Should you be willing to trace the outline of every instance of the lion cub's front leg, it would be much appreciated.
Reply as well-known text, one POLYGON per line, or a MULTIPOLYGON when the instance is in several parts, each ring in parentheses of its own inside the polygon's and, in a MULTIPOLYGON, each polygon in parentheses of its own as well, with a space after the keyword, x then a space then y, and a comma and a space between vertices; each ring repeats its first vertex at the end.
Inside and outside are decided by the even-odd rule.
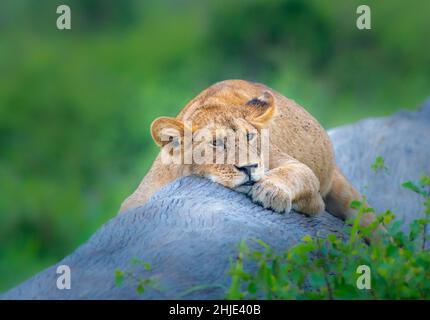
POLYGON ((292 208, 300 212, 310 215, 318 214, 324 210, 324 202, 319 192, 319 181, 310 168, 303 164, 297 161, 290 161, 278 167, 272 169, 259 181, 254 184, 249 193, 253 201, 260 204, 266 208, 270 208, 278 212, 289 212, 292 208))

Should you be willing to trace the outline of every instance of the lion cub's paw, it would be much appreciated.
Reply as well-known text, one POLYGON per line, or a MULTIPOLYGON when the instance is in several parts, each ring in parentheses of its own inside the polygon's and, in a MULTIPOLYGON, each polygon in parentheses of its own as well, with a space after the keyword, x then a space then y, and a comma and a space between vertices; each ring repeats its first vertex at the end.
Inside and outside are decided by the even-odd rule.
POLYGON ((275 178, 264 177, 263 179, 254 184, 250 191, 249 190, 249 195, 253 202, 260 204, 265 208, 269 208, 275 211, 280 213, 287 212, 287 213, 291 210, 292 204, 290 193, 285 184, 281 181, 275 178))
POLYGON ((320 194, 316 192, 312 194, 312 196, 302 199, 294 203, 293 202, 292 208, 297 211, 303 213, 307 215, 312 216, 319 214, 323 212, 325 208, 325 204, 320 194))

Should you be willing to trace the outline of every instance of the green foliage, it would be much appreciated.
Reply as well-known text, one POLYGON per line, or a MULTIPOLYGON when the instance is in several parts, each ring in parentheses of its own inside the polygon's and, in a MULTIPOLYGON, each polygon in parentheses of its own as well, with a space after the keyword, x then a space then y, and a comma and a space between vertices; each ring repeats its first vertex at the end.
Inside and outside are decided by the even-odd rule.
POLYGON ((126 280, 136 286, 136 292, 140 295, 142 295, 148 287, 158 289, 159 287, 156 280, 151 277, 146 277, 142 276, 142 272, 151 270, 150 264, 142 260, 137 258, 133 258, 130 262, 130 267, 126 270, 122 270, 118 268, 114 271, 115 283, 118 286, 122 286, 126 280))
POLYGON ((114 274, 115 276, 115 283, 117 286, 121 286, 123 284, 124 280, 124 275, 125 277, 124 270, 123 272, 120 268, 116 269, 114 274))
POLYGON ((403 188, 409 189, 419 194, 424 197, 427 197, 429 193, 430 187, 429 189, 430 183, 430 178, 427 176, 423 176, 417 184, 411 181, 408 181, 402 184, 403 188))
POLYGON ((391 211, 387 211, 378 216, 377 220, 368 227, 363 227, 359 225, 360 216, 372 210, 364 205, 365 201, 356 201, 351 204, 359 212, 350 229, 348 239, 341 239, 333 234, 323 237, 305 236, 301 243, 280 254, 275 254, 268 244, 258 241, 259 248, 251 250, 245 242, 241 243, 238 256, 231 268, 231 285, 226 295, 227 299, 397 299, 430 299, 430 252, 426 243, 426 230, 430 220, 429 205, 430 194, 424 189, 430 185, 428 176, 424 176, 417 184, 409 182, 403 185, 424 197, 425 212, 423 218, 415 220, 410 224, 408 233, 401 230, 402 221, 394 221, 395 216, 391 211), (359 289, 358 284, 361 273, 358 266, 369 266, 371 274, 370 289, 359 289), (255 272, 246 271, 252 265, 257 267, 255 272), (384 226, 387 231, 380 231, 378 225, 384 226), (369 246, 364 239, 372 239, 369 246))
POLYGON ((388 172, 388 168, 385 165, 385 161, 384 157, 380 156, 377 156, 374 163, 371 165, 371 169, 375 172, 382 171, 386 173, 388 172))
POLYGON ((356 9, 360 1, 279 0, 199 1, 113 0, 65 1, 72 9, 72 30, 60 31, 55 28, 57 0, 1 0, 0 8, 0 292, 5 290, 62 258, 86 240, 103 223, 115 215, 123 199, 132 192, 146 172, 157 152, 149 133, 150 122, 159 115, 173 116, 197 93, 216 81, 232 78, 241 78, 265 83, 302 104, 326 127, 348 123, 365 117, 387 115, 402 107, 415 108, 426 98, 430 84, 430 42, 425 40, 430 26, 428 1, 414 0, 408 2, 408 10, 403 10, 404 1, 372 2, 372 31, 360 31, 355 27, 356 9))

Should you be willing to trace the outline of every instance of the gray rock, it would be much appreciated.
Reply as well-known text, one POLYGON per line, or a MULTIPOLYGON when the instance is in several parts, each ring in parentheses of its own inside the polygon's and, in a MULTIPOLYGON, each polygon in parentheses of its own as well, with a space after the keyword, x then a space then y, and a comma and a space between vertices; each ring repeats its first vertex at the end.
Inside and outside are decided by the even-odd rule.
POLYGON ((401 184, 409 180, 416 182, 424 175, 430 175, 430 97, 419 110, 415 112, 402 111, 390 117, 363 120, 351 125, 340 127, 329 131, 334 146, 337 162, 350 181, 357 187, 362 194, 366 195, 371 205, 378 213, 390 209, 396 214, 397 218, 405 222, 406 228, 410 221, 422 216, 423 210, 423 202, 420 196, 402 187, 401 184), (369 169, 377 156, 384 156, 387 172, 381 171, 375 172, 369 169))
MULTIPOLYGON (((187 177, 175 181, 158 192, 148 203, 112 219, 99 229, 87 242, 57 264, 43 271, 17 287, 3 294, 2 299, 209 299, 222 298, 229 283, 228 273, 230 261, 236 257, 238 245, 244 239, 252 245, 252 239, 261 239, 273 247, 276 251, 283 250, 299 242, 305 234, 324 236, 331 232, 343 237, 343 222, 326 213, 312 218, 293 212, 289 214, 278 214, 254 204, 245 196, 198 177, 187 177), (131 273, 135 276, 154 279, 157 285, 148 287, 142 296, 136 293, 137 280, 127 280, 120 286, 115 285, 115 269, 132 270, 131 258, 137 258, 149 263, 153 267, 149 271, 139 267, 131 273), (56 270, 58 265, 68 265, 71 270, 71 290, 59 290, 56 286, 57 277, 56 270)), ((430 174, 430 99, 421 110, 414 112, 401 112, 391 117, 364 120, 354 124, 330 130, 338 164, 345 174, 368 198, 370 204, 379 212, 392 208, 399 218, 408 222, 422 214, 422 199, 399 185, 406 180, 416 181, 424 174, 430 174), (371 171, 370 167, 377 155, 385 156, 388 173, 371 171)))

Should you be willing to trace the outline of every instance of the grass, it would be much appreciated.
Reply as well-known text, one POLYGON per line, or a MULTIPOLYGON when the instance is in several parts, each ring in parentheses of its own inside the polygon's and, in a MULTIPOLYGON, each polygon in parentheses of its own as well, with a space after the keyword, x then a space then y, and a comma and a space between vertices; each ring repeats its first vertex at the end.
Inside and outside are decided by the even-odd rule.
MULTIPOLYGON (((305 236, 302 242, 281 253, 275 253, 270 246, 258 239, 258 249, 251 249, 245 241, 241 243, 237 259, 230 265, 231 284, 226 294, 226 299, 325 299, 329 300, 340 299, 430 299, 430 255, 427 230, 430 219, 430 178, 424 175, 418 183, 407 182, 402 185, 422 196, 425 209, 421 218, 413 221, 408 228, 408 232, 402 231, 402 221, 394 221, 395 215, 389 210, 379 215, 377 220, 367 228, 360 227, 359 222, 361 215, 374 209, 364 207, 363 202, 357 201, 351 204, 360 213, 347 229, 347 239, 341 239, 332 234, 324 238, 305 236), (383 225, 387 231, 381 233, 375 238, 376 226, 383 225), (376 239, 369 246, 364 239, 370 237, 376 239)), ((376 163, 384 162, 380 159, 376 163)))

